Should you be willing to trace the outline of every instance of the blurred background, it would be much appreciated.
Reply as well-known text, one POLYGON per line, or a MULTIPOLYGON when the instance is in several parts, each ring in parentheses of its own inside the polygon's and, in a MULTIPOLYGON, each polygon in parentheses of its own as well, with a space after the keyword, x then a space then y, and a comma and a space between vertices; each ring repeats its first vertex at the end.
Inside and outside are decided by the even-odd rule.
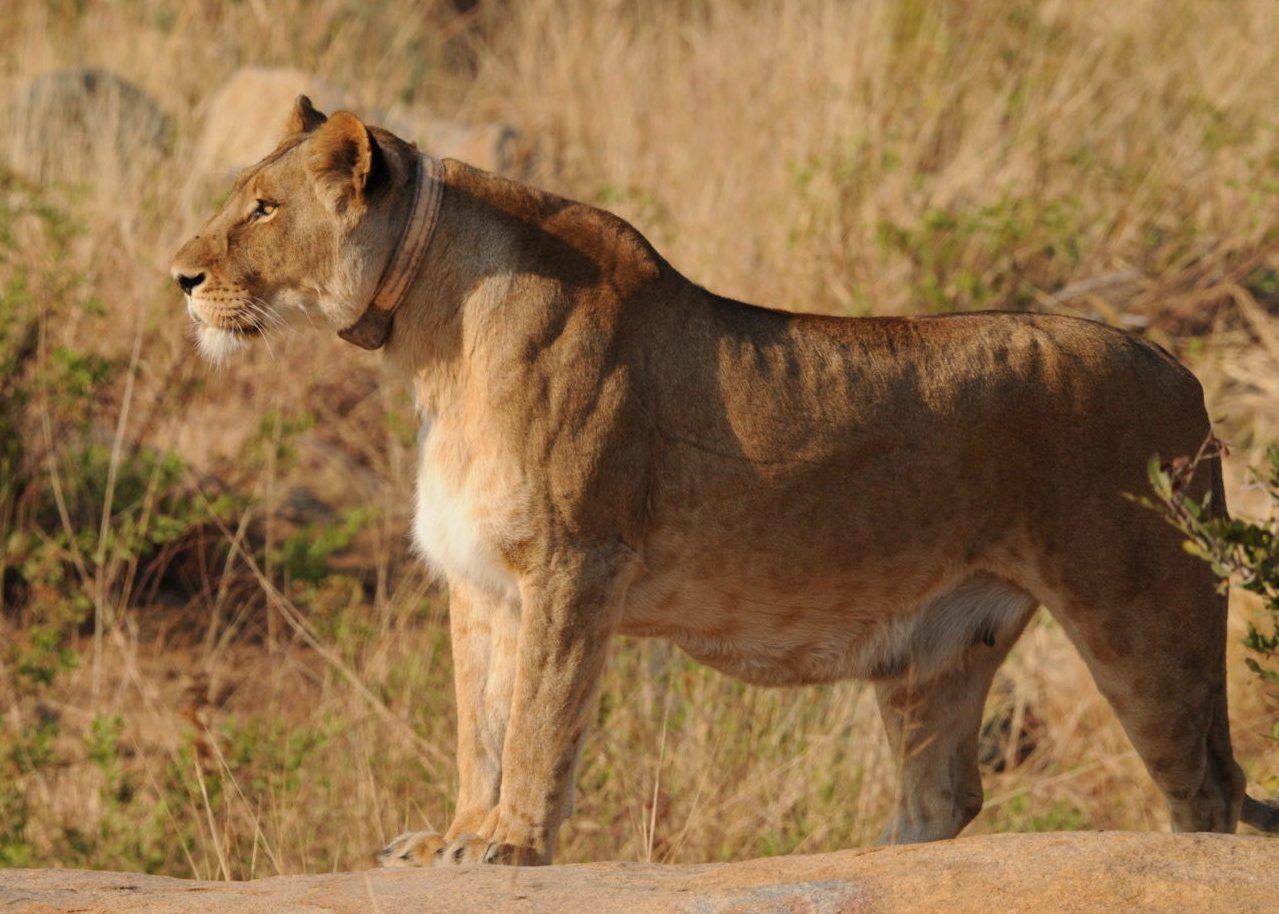
MULTIPOLYGON (((1246 471, 1279 436, 1279 11, 1273 0, 653 0, 384 0, 12 0, 0 8, 0 865, 104 867, 219 879, 362 867, 399 830, 448 824, 454 792, 452 691, 445 601, 406 552, 415 429, 409 398, 372 356, 322 330, 272 338, 220 371, 194 358, 185 309, 166 271, 173 252, 222 199, 235 172, 274 146, 295 93, 306 90, 323 110, 346 106, 424 146, 612 210, 633 222, 688 277, 725 295, 787 308, 853 316, 1011 307, 1085 315, 1140 332, 1170 348, 1202 378, 1227 459, 1232 510, 1259 515, 1267 506, 1246 471)), ((865 684, 773 691, 742 686, 656 644, 619 641, 580 770, 578 812, 563 833, 558 860, 707 861, 861 845, 878 833, 894 800, 894 767, 865 684)), ((1163 803, 1063 633, 1041 613, 997 680, 981 742, 988 802, 969 831, 1167 828, 1163 803)), ((1256 793, 1279 792, 1279 690, 1246 670, 1237 645, 1256 606, 1236 597, 1232 611, 1231 695, 1235 746, 1256 793)))

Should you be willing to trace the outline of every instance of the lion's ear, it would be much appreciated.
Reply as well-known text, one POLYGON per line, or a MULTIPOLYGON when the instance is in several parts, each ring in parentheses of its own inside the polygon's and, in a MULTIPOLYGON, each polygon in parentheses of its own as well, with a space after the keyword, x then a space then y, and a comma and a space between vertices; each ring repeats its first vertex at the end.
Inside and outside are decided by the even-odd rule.
POLYGON ((325 115, 314 108, 312 103, 307 95, 299 95, 296 99, 287 124, 287 135, 292 135, 298 133, 308 133, 325 123, 327 119, 325 115))
POLYGON ((367 196, 385 176, 386 167, 381 150, 367 128, 355 115, 345 111, 339 111, 330 117, 316 132, 311 142, 313 150, 311 162, 312 171, 321 194, 336 213, 342 213, 354 204, 363 204, 367 196))

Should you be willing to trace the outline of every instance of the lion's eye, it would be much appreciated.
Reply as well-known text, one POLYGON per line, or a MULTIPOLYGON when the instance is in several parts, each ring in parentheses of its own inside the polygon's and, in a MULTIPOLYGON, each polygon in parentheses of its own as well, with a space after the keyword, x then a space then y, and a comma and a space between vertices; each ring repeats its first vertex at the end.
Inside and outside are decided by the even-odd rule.
POLYGON ((251 219, 259 219, 267 217, 273 214, 278 208, 278 204, 264 200, 258 200, 255 208, 251 215, 251 219))

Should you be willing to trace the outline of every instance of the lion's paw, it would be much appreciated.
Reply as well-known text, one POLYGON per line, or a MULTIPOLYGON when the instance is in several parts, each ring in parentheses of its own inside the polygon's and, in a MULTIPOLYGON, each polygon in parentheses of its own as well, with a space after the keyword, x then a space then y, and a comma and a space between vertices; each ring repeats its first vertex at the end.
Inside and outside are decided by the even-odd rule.
POLYGON ((488 840, 472 834, 463 834, 434 852, 434 864, 438 866, 477 864, 520 866, 543 865, 548 863, 547 855, 534 848, 488 840))
POLYGON ((405 832, 396 837, 376 855, 379 866, 388 868, 430 866, 434 863, 438 852, 446 843, 442 835, 433 831, 405 832))

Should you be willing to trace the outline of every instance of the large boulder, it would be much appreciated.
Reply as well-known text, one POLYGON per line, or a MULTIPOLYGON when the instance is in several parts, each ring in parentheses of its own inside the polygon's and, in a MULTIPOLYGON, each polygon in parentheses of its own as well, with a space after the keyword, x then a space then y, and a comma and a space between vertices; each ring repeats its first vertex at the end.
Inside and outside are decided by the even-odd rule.
POLYGON ((204 180, 223 180, 268 155, 281 138, 294 101, 299 94, 308 95, 317 108, 327 114, 340 109, 350 110, 368 122, 385 127, 436 156, 458 158, 484 170, 509 174, 516 154, 517 132, 506 124, 465 125, 412 111, 395 116, 361 105, 342 89, 302 70, 287 68, 247 67, 236 71, 207 101, 197 152, 197 174, 204 180))
POLYGON ((597 914, 601 911, 784 914, 894 914, 898 912, 945 912, 949 914, 1081 914, 1085 912, 1247 914, 1279 911, 1279 874, 1274 866, 1279 845, 1271 839, 1233 836, 1108 833, 1062 833, 982 836, 932 844, 764 859, 732 864, 685 866, 595 864, 529 869, 470 867, 279 877, 241 883, 194 882, 167 878, 64 870, 18 870, 0 874, 0 909, 8 914, 50 914, 54 912, 165 914, 198 910, 210 914, 263 914, 281 912, 417 914, 505 911, 597 914))
POLYGON ((270 153, 281 139, 294 101, 299 94, 308 94, 317 109, 328 113, 343 108, 363 117, 369 114, 353 102, 342 90, 304 71, 290 68, 246 67, 234 72, 230 78, 206 99, 202 118, 203 124, 195 150, 197 177, 221 182, 270 153))
POLYGON ((170 119, 144 91, 106 70, 83 68, 46 73, 29 80, 11 96, 5 112, 7 123, 0 138, 4 161, 13 169, 33 182, 114 182, 120 189, 131 190, 146 177, 168 150, 171 133, 170 119))

